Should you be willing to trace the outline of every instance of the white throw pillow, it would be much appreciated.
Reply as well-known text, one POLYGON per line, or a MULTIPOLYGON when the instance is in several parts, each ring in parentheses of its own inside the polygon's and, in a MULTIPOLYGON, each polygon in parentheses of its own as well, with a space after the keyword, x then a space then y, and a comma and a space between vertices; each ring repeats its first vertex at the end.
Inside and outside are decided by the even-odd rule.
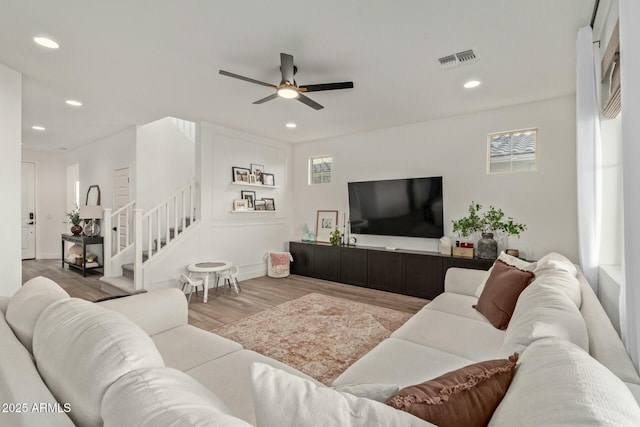
POLYGON ((27 281, 13 296, 10 300, 7 308, 6 319, 11 328, 16 336, 29 352, 33 354, 32 345, 34 327, 42 311, 53 302, 63 299, 69 299, 69 294, 57 284, 53 281, 45 277, 40 276, 27 281))
POLYGON ((388 384, 364 383, 362 384, 348 384, 332 387, 332 389, 343 393, 348 393, 358 397, 366 398, 380 402, 385 402, 390 397, 399 391, 400 387, 396 385, 388 384))
POLYGON ((551 252, 538 260, 536 268, 533 271, 536 276, 540 274, 545 270, 556 270, 565 271, 569 273, 574 276, 578 275, 577 274, 577 269, 575 265, 568 259, 564 256, 560 254, 555 252, 551 252))
POLYGON ((515 352, 521 353, 533 342, 542 338, 555 337, 567 340, 579 346, 585 350, 589 351, 589 341, 587 327, 580 312, 572 301, 560 290, 548 285, 539 284, 529 286, 520 294, 512 317, 507 328, 504 341, 499 352, 500 357, 507 357, 515 352))
POLYGON ((70 417, 76 424, 84 426, 102 425, 100 408, 103 396, 109 386, 119 378, 130 371, 143 368, 164 367, 164 361, 149 336, 139 327, 121 314, 106 309, 88 301, 73 298, 55 302, 43 310, 35 326, 33 340, 34 355, 39 373, 57 400, 71 405, 70 417))
MULTIPOLYGON (((528 271, 533 271, 536 267, 536 262, 528 262, 507 254, 503 250, 497 259, 502 261, 509 265, 513 266, 521 270, 528 271)), ((480 298, 486 284, 487 280, 491 273, 493 266, 488 270, 488 275, 480 284, 475 293, 476 297, 480 298)))
POLYGON ((549 338, 533 342, 521 356, 513 379, 505 396, 491 418, 490 427, 588 426, 619 427, 638 427, 640 420, 640 408, 629 390, 619 378, 580 348, 564 340, 553 338, 549 338))
POLYGON ((231 415, 226 405, 210 391, 190 376, 173 368, 157 368, 141 369, 129 372, 119 379, 107 389, 102 402, 101 410, 104 427, 134 426, 139 427, 179 426, 220 427, 250 427, 248 423, 231 415))
POLYGON ((310 381, 262 363, 253 363, 251 367, 251 378, 257 423, 258 427, 282 427, 286 426, 305 427, 377 427, 400 426, 413 427, 434 425, 405 412, 398 410, 379 402, 354 396, 348 393, 342 393, 323 386, 319 386, 310 381))

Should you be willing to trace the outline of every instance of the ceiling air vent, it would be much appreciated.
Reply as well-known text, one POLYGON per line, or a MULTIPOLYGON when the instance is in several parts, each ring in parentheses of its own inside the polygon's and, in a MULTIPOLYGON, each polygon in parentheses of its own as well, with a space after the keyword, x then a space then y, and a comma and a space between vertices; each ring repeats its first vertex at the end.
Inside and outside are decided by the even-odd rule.
POLYGON ((474 63, 478 61, 478 57, 476 53, 473 49, 463 51, 443 57, 438 59, 440 65, 442 69, 446 70, 456 68, 461 65, 465 65, 474 63))

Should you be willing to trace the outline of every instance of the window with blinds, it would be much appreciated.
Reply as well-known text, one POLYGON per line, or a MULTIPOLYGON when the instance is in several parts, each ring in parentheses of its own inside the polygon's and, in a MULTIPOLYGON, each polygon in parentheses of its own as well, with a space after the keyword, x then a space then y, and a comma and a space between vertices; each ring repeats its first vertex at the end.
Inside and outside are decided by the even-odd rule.
POLYGON ((537 170, 537 129, 525 129, 515 131, 494 133, 488 134, 487 140, 488 148, 488 154, 487 171, 489 174, 531 171, 537 170))
POLYGON ((318 184, 325 184, 331 182, 332 162, 332 156, 319 156, 309 158, 309 185, 318 184))

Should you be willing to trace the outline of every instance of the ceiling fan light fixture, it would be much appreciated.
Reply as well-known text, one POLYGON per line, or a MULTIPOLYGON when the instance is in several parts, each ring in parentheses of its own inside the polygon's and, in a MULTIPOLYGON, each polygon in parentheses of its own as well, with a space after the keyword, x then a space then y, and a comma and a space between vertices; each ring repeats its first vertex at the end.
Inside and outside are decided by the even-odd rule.
POLYGON ((290 87, 283 87, 279 89, 278 88, 277 92, 279 96, 283 98, 290 99, 297 98, 299 94, 296 90, 290 87))

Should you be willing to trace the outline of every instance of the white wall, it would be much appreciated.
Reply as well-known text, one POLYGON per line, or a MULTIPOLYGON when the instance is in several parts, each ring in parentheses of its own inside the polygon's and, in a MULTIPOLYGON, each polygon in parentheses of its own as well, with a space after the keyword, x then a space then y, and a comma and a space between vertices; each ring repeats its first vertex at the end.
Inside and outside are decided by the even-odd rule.
POLYGON ((36 172, 35 191, 36 223, 36 259, 59 259, 61 255, 60 234, 69 232, 66 214, 67 186, 66 173, 67 169, 66 154, 61 152, 54 152, 32 151, 22 149, 22 160, 35 163, 36 172))
POLYGON ((2 180, 0 180, 0 192, 3 202, 0 211, 0 218, 2 241, 0 248, 0 271, 2 275, 0 282, 0 296, 11 296, 22 285, 21 258, 21 229, 20 225, 21 209, 21 181, 21 137, 22 119, 21 115, 22 99, 21 74, 0 63, 0 145, 2 154, 0 158, 0 168, 2 172, 2 180))
POLYGON ((81 204, 85 203, 87 190, 90 185, 99 185, 101 192, 101 207, 106 208, 113 208, 114 169, 130 166, 132 181, 132 200, 135 198, 136 142, 136 131, 135 126, 80 147, 67 151, 67 165, 79 164, 80 182, 80 200, 81 204))
POLYGON ((138 127, 137 134, 137 201, 136 206, 146 211, 163 202, 174 193, 184 188, 195 176, 195 142, 179 129, 171 118, 167 117, 138 127))
MULTIPOLYGON (((486 206, 493 205, 503 209, 507 215, 529 226, 520 239, 510 237, 508 246, 520 249, 522 254, 529 258, 538 258, 550 251, 559 251, 574 261, 578 260, 577 233, 575 134, 575 96, 568 96, 550 100, 424 122, 411 125, 328 139, 294 146, 293 239, 299 239, 301 225, 307 223, 310 229, 316 230, 316 210, 339 210, 339 222, 341 227, 344 212, 348 212, 347 182, 426 176, 443 176, 445 233, 452 234, 451 220, 466 216, 468 206, 472 200, 486 206), (538 171, 509 174, 487 175, 486 170, 487 133, 513 130, 538 127, 538 171), (332 184, 307 186, 308 157, 326 154, 333 156, 332 184)), ((424 250, 437 250, 437 239, 367 236, 358 236, 358 244, 424 250)))
POLYGON ((147 289, 175 285, 176 281, 170 282, 166 278, 177 278, 189 263, 205 260, 228 260, 240 268, 241 279, 261 276, 266 273, 266 264, 262 259, 265 252, 284 250, 290 235, 292 206, 290 171, 292 149, 289 144, 206 123, 200 123, 198 127, 196 149, 196 169, 201 193, 201 222, 183 241, 168 249, 165 256, 161 256, 145 279, 147 289), (236 166, 249 168, 251 163, 264 164, 265 172, 274 173, 277 189, 231 185, 231 167, 236 166), (240 197, 241 190, 256 191, 256 198, 269 197, 275 199, 276 212, 264 212, 232 213, 232 200, 240 197))

